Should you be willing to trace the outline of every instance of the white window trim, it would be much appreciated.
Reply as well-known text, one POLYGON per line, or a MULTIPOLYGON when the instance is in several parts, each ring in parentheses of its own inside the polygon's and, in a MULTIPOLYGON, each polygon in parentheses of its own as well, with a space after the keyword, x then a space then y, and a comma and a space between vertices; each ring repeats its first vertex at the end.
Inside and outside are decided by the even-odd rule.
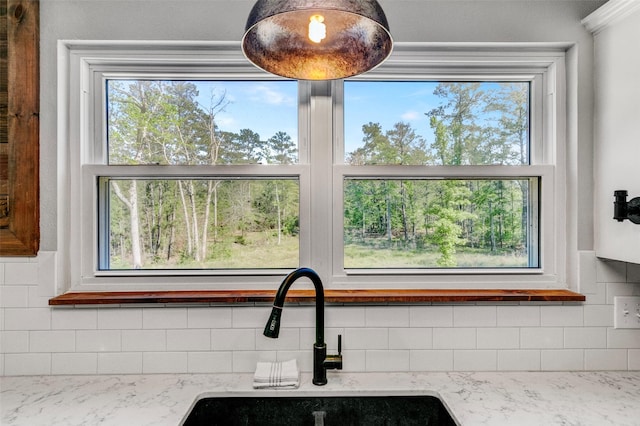
MULTIPOLYGON (((457 76, 489 80, 504 77, 527 79, 541 76, 545 117, 537 121, 542 127, 532 129, 532 137, 545 137, 544 151, 532 154, 532 164, 524 175, 521 167, 515 167, 512 176, 541 176, 543 181, 540 202, 555 208, 543 210, 541 220, 542 266, 539 270, 463 272, 459 270, 373 274, 369 271, 345 271, 342 267, 341 195, 342 175, 372 174, 365 167, 357 171, 342 164, 341 157, 332 164, 334 149, 343 147, 337 116, 342 110, 335 108, 336 84, 329 81, 300 84, 301 99, 313 91, 312 105, 300 105, 300 128, 309 128, 308 133, 299 135, 299 165, 285 169, 271 168, 265 174, 300 176, 301 194, 301 223, 313 223, 301 237, 301 266, 311 266, 321 275, 326 288, 567 288, 567 263, 574 255, 568 252, 570 231, 566 228, 567 192, 567 120, 565 116, 565 53, 570 46, 559 44, 459 44, 397 43, 393 54, 384 65, 357 79, 453 79, 457 76), (306 197, 303 184, 314 190, 314 206, 306 197), (327 167, 309 166, 310 157, 321 159, 327 167), (321 143, 309 144, 312 137, 321 143)), ((94 276, 92 267, 87 269, 87 254, 82 247, 95 247, 88 233, 95 233, 83 219, 95 215, 96 189, 81 186, 83 179, 90 181, 102 173, 102 166, 81 165, 97 153, 78 149, 80 142, 88 139, 92 131, 105 132, 104 128, 96 125, 87 103, 99 101, 87 92, 97 71, 139 71, 141 65, 159 73, 176 72, 187 65, 218 78, 252 79, 269 77, 249 64, 242 56, 238 42, 184 42, 58 41, 58 88, 59 202, 58 217, 59 275, 57 292, 109 290, 246 289, 275 288, 286 271, 253 274, 195 275, 184 273, 169 276, 156 274, 133 282, 130 277, 94 276), (92 197, 93 203, 81 202, 81 197, 92 197), (84 223, 80 232, 76 224, 84 223)), ((408 173, 406 168, 390 173, 405 176, 414 174, 463 177, 506 176, 488 166, 465 168, 464 176, 452 168, 440 167, 421 168, 408 173)), ((530 107, 539 114, 543 106, 533 103, 530 107)))

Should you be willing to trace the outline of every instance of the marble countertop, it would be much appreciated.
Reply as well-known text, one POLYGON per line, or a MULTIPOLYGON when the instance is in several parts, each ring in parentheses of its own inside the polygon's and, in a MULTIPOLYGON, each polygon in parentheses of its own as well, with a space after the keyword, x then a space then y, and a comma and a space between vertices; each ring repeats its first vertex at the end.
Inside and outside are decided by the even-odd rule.
POLYGON ((303 374, 300 388, 293 390, 252 390, 252 374, 53 376, 0 377, 0 424, 4 426, 73 425, 179 425, 198 396, 232 395, 291 395, 392 394, 426 394, 439 396, 460 425, 640 425, 640 372, 586 372, 460 373, 356 373, 328 372, 329 383, 322 387, 312 386, 310 374, 303 374))

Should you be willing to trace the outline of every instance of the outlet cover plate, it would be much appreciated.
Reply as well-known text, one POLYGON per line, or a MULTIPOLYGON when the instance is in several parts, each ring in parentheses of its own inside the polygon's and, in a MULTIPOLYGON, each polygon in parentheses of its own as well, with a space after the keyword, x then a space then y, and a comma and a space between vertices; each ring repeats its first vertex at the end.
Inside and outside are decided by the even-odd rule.
POLYGON ((614 299, 614 328, 636 329, 640 329, 640 296, 616 296, 614 299))

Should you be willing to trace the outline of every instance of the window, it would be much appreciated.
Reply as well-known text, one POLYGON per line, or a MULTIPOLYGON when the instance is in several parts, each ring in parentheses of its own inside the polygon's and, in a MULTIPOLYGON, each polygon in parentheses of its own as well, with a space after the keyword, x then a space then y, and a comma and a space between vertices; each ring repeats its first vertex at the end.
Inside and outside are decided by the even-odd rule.
POLYGON ((564 162, 563 133, 563 51, 468 50, 400 45, 383 67, 347 81, 299 82, 275 78, 247 64, 235 44, 196 45, 185 43, 118 46, 70 42, 63 45, 69 70, 65 88, 70 99, 68 136, 70 152, 69 257, 69 276, 73 290, 236 288, 273 288, 286 272, 303 265, 318 270, 327 288, 416 287, 500 288, 564 286, 565 237, 563 227, 564 162))
MULTIPOLYGON (((435 176, 425 179, 381 179, 375 176, 371 179, 344 178, 344 268, 539 268, 538 224, 531 212, 538 210, 539 177, 499 179, 478 176, 474 179, 454 179, 435 176)), ((345 135, 345 164, 356 167, 366 165, 386 166, 392 176, 407 166, 453 166, 474 172, 470 166, 530 166, 530 82, 462 81, 348 81, 344 83, 345 135)), ((528 174, 527 167, 519 167, 523 177, 528 174)), ((504 172, 496 169, 496 177, 504 172)))
POLYGON ((96 158, 94 162, 117 166, 126 171, 141 165, 153 167, 152 172, 133 178, 111 175, 108 167, 98 181, 98 273, 119 270, 202 270, 296 268, 299 262, 299 180, 295 177, 255 177, 263 165, 297 164, 297 84, 292 81, 159 80, 143 79, 123 80, 106 76, 106 137, 96 140, 95 152, 106 152, 106 159, 96 158), (214 177, 216 166, 248 165, 235 176, 214 177), (193 166, 201 166, 197 176, 190 172, 193 166))

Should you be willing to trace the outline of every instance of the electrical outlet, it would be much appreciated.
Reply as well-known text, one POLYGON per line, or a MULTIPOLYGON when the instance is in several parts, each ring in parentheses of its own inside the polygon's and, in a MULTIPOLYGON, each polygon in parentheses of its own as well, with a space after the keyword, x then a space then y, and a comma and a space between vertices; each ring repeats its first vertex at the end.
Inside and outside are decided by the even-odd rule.
POLYGON ((640 328, 640 297, 634 296, 618 296, 614 298, 614 328, 640 328))

